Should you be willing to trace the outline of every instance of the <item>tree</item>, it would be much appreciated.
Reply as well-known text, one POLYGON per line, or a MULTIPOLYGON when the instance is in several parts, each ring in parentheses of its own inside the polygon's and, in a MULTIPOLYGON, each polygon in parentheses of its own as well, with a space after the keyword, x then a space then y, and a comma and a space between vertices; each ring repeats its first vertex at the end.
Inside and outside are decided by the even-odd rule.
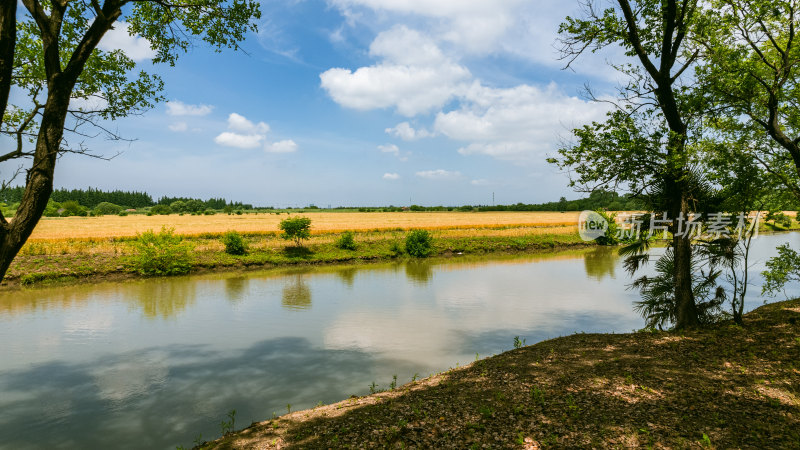
POLYGON ((279 225, 280 229, 283 231, 282 238, 286 240, 294 240, 296 246, 299 247, 303 244, 301 241, 310 238, 310 231, 311 219, 304 217, 296 217, 294 218, 288 218, 281 221, 279 225))
POLYGON ((689 179, 693 140, 697 137, 696 122, 700 116, 691 80, 686 81, 682 76, 696 61, 696 54, 687 55, 685 40, 696 20, 698 1, 620 0, 598 13, 593 2, 585 2, 585 18, 567 17, 560 27, 563 46, 563 57, 571 64, 585 51, 595 51, 611 45, 620 45, 634 62, 621 62, 615 67, 628 77, 628 83, 621 89, 619 101, 605 123, 596 123, 575 131, 577 144, 560 149, 561 159, 550 159, 564 169, 573 169, 577 175, 571 184, 588 189, 624 186, 636 193, 642 193, 656 185, 662 194, 652 206, 667 213, 672 222, 668 225, 673 237, 671 243, 674 261, 673 286, 677 308, 675 322, 677 328, 692 327, 700 324, 692 284, 692 256, 691 239, 677 232, 677 219, 688 215, 692 208, 692 187, 689 179))
POLYGON ((746 139, 749 143, 749 154, 798 198, 800 198, 800 75, 800 47, 797 32, 800 27, 800 0, 714 0, 704 12, 696 33, 692 37, 700 48, 703 63, 698 67, 697 78, 718 116, 711 123, 715 128, 727 134, 730 140, 746 139))
MULTIPOLYGON (((94 127, 111 138, 119 138, 101 122, 141 113, 163 99, 160 94, 163 84, 158 77, 142 71, 134 73, 135 63, 121 51, 102 51, 96 47, 106 33, 124 20, 130 34, 137 34, 148 40, 156 55, 152 62, 175 64, 180 53, 186 51, 198 39, 220 50, 226 47, 235 48, 249 30, 257 30, 250 20, 261 16, 256 0, 22 0, 23 10, 18 12, 18 1, 0 1, 0 133, 16 144, 11 150, 1 152, 0 163, 26 159, 30 162, 24 171, 25 187, 14 221, 9 222, 0 214, 0 280, 42 216, 53 189, 53 179, 58 157, 67 152, 90 154, 81 141, 94 127), (24 94, 25 99, 16 104, 8 104, 12 86, 24 94)), ((24 173, 21 165, 15 174, 24 173)), ((4 184, 14 179, 14 174, 4 184)))

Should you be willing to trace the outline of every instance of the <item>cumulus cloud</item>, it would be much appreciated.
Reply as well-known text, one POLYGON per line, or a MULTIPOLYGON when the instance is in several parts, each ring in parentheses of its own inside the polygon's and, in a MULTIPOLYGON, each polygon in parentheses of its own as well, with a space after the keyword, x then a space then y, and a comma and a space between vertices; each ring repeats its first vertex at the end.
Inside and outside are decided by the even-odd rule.
POLYGON ((393 144, 388 144, 386 145, 379 145, 378 148, 381 152, 385 153, 389 153, 398 156, 400 152, 400 150, 398 146, 393 144))
POLYGON ((285 140, 265 145, 265 151, 271 153, 291 153, 297 151, 298 145, 292 140, 285 140))
POLYGON ((233 131, 245 133, 265 135, 270 131, 269 125, 263 122, 255 124, 243 116, 236 113, 231 113, 228 118, 228 128, 233 131))
POLYGON ((265 136, 249 134, 240 134, 232 132, 223 132, 213 140, 218 144, 224 146, 246 149, 256 148, 262 145, 262 142, 265 138, 265 136))
MULTIPOLYGON (((321 75, 322 84, 334 101, 346 107, 364 110, 394 108, 398 113, 411 117, 437 110, 432 130, 414 128, 408 120, 384 130, 387 134, 409 141, 435 136, 443 136, 464 144, 458 151, 463 155, 484 155, 521 164, 542 160, 546 153, 554 151, 560 135, 584 123, 602 119, 608 107, 602 104, 589 102, 564 94, 555 83, 539 87, 525 84, 503 88, 485 86, 481 80, 474 78, 468 70, 443 53, 433 39, 405 26, 396 26, 379 34, 370 45, 370 55, 381 59, 377 64, 352 71, 345 69, 331 69, 321 75)), ((430 7, 442 11, 459 6, 454 3, 447 6, 430 7)), ((399 156, 399 150, 382 150, 399 156)))
POLYGON ((109 104, 105 97, 97 95, 92 95, 85 98, 81 97, 71 98, 69 104, 69 108, 72 110, 77 110, 86 112, 101 111, 108 109, 109 104))
MULTIPOLYGON (((382 13, 386 12, 416 16, 430 20, 432 26, 442 38, 472 53, 483 53, 492 51, 513 26, 522 22, 519 16, 520 6, 525 4, 524 0, 474 0, 468 1, 454 0, 329 0, 345 14, 355 16, 354 11, 360 8, 382 13)), ((544 6, 540 6, 539 11, 548 9, 544 6)))
POLYGON ((391 154, 398 158, 402 162, 408 161, 408 157, 412 154, 409 152, 402 155, 400 149, 397 145, 393 144, 388 144, 384 145, 379 145, 377 148, 383 153, 391 154))
POLYGON ((267 135, 270 130, 270 126, 264 122, 255 123, 248 119, 242 115, 235 113, 231 113, 227 121, 229 130, 218 135, 214 140, 218 144, 224 146, 246 149, 250 149, 262 147, 265 152, 270 153, 293 153, 299 148, 295 141, 291 140, 284 140, 276 142, 268 142, 267 135))
POLYGON ((177 100, 171 100, 166 104, 167 108, 167 114, 173 116, 204 116, 209 114, 213 111, 213 106, 207 105, 190 105, 177 100))
POLYGON ((385 180, 394 181, 398 180, 400 179, 400 175, 396 173, 385 173, 382 178, 385 180))
POLYGON ((173 124, 169 125, 169 129, 172 131, 177 132, 184 132, 188 130, 188 124, 185 122, 178 122, 173 124))
POLYGON ((152 59, 157 54, 151 47, 150 42, 146 39, 137 35, 131 35, 129 29, 129 24, 125 22, 118 22, 114 27, 106 33, 98 45, 101 50, 108 51, 121 50, 128 57, 137 62, 152 59))
POLYGON ((405 141, 412 141, 433 136, 434 134, 424 129, 416 129, 411 126, 409 122, 402 122, 392 128, 386 128, 385 132, 401 139, 405 141))
POLYGON ((456 179, 461 177, 460 172, 456 171, 449 171, 441 169, 432 170, 416 172, 416 176, 427 179, 434 180, 451 180, 456 179))
POLYGON ((341 68, 333 68, 320 75, 321 85, 336 102, 345 107, 360 110, 395 108, 398 113, 409 117, 439 109, 455 95, 461 82, 469 79, 471 75, 467 69, 444 56, 433 41, 416 31, 402 25, 379 34, 370 48, 370 54, 382 60, 378 64, 353 70, 341 68))
POLYGON ((554 149, 560 133, 564 133, 584 123, 602 119, 609 106, 588 102, 563 94, 555 84, 542 88, 526 85, 505 89, 489 88, 476 83, 464 95, 464 101, 460 109, 448 112, 439 112, 434 123, 435 131, 451 139, 468 143, 458 151, 464 155, 482 154, 501 159, 523 162, 544 157, 545 153, 554 149))

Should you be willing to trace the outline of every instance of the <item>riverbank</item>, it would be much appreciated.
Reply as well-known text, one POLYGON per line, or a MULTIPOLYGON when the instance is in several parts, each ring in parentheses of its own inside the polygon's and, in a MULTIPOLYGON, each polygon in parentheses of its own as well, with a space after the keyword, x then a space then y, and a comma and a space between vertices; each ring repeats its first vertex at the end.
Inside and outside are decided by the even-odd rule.
POLYGON ((576 334, 517 349, 384 392, 289 414, 257 424, 208 444, 203 448, 483 448, 487 445, 496 448, 632 447, 683 448, 797 448, 800 444, 800 299, 766 305, 746 315, 743 328, 727 321, 707 329, 682 332, 642 332, 627 334, 576 334))
MULTIPOLYGON (((406 229, 364 231, 355 233, 356 250, 340 249, 335 245, 340 233, 315 233, 303 247, 292 247, 276 233, 242 233, 249 251, 244 255, 238 256, 227 254, 221 241, 222 233, 209 233, 182 237, 191 247, 190 273, 198 273, 253 270, 310 265, 358 264, 390 261, 407 257, 402 253, 406 229)), ((28 242, 12 264, 2 286, 7 289, 43 284, 118 280, 145 277, 136 270, 134 238, 126 238, 67 240, 43 240, 28 242)), ((470 255, 533 253, 591 246, 578 236, 575 227, 561 226, 554 227, 506 226, 486 228, 459 228, 431 230, 434 237, 432 257, 445 258, 470 255)))

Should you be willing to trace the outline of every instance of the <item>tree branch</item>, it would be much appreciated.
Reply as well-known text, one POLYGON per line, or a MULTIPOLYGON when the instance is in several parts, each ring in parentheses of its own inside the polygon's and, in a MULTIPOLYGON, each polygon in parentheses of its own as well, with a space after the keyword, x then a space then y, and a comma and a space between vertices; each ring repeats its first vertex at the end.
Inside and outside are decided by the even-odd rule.
POLYGON ((660 73, 650 59, 642 46, 635 17, 632 11, 628 0, 618 0, 620 6, 623 12, 629 32, 628 32, 631 44, 633 47, 635 52, 645 68, 648 72, 657 82, 660 78, 660 73))

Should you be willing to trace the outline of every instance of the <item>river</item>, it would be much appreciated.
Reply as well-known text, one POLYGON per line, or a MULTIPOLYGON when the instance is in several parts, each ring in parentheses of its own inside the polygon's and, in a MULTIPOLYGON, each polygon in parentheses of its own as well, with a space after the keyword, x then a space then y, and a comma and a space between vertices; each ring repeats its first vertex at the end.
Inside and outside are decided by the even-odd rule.
MULTIPOLYGON (((627 289, 629 280, 614 249, 594 249, 517 257, 460 258, 349 267, 329 267, 129 281, 0 292, 0 448, 169 448, 218 437, 227 413, 236 409, 236 428, 283 413, 370 392, 389 387, 395 374, 400 384, 513 348, 515 335, 529 344, 575 332, 628 332, 643 327, 643 320, 631 309, 638 293, 627 289)), ((759 273, 777 245, 788 242, 800 249, 800 233, 761 236, 754 243, 751 274, 756 275, 746 304, 748 311, 762 304, 759 273)), ((795 285, 787 294, 800 297, 795 285)))

